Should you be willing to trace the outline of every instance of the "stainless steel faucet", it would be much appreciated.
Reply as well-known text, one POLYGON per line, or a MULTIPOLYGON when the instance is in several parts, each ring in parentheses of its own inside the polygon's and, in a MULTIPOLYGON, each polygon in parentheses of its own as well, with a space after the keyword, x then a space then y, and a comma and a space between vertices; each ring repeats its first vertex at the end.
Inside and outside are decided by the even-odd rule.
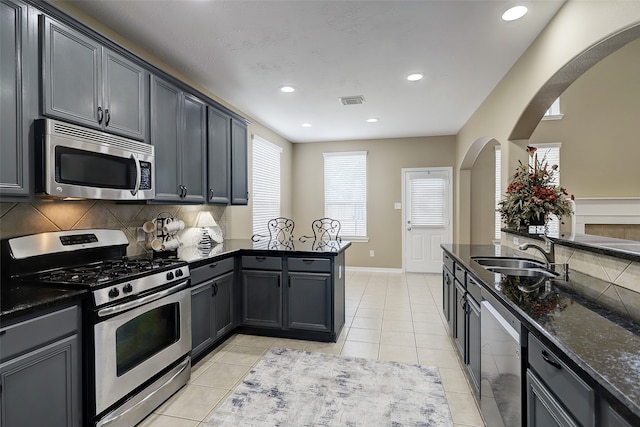
POLYGON ((519 246, 520 250, 524 251, 528 249, 535 249, 540 252, 543 256, 545 260, 547 269, 552 270, 554 266, 559 266, 561 275, 564 281, 569 281, 568 273, 569 269, 568 264, 559 264, 555 263, 555 244, 551 239, 544 235, 540 237, 542 237, 546 244, 546 249, 538 245, 531 243, 525 243, 519 246))
POLYGON ((535 249, 539 251, 543 255, 546 262, 546 267, 551 269, 551 265, 555 263, 555 250, 553 241, 545 235, 540 236, 543 238, 546 244, 546 249, 540 246, 533 243, 525 243, 519 246, 519 249, 523 251, 529 249, 535 249))

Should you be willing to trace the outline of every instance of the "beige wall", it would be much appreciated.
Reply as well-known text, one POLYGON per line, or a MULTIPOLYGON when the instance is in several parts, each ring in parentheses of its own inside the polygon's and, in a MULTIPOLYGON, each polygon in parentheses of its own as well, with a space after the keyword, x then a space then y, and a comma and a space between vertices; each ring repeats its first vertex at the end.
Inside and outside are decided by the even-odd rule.
POLYGON ((561 120, 542 120, 530 138, 531 143, 561 142, 561 184, 577 197, 640 197, 640 168, 637 163, 640 157, 640 39, 620 49, 596 65, 571 85, 561 96, 561 111, 565 114, 561 120))
POLYGON ((391 139, 295 144, 293 158, 293 187, 294 213, 293 218, 296 224, 296 235, 309 234, 312 220, 324 217, 324 209, 323 152, 367 151, 367 199, 368 231, 369 243, 355 243, 347 252, 346 265, 360 267, 391 268, 398 269, 402 267, 402 223, 401 210, 394 209, 394 203, 402 201, 402 168, 453 166, 455 159, 455 137, 435 137, 391 139), (374 250, 375 257, 369 257, 369 250, 374 250))
POLYGON ((482 150, 477 158, 471 171, 471 203, 472 207, 471 224, 471 244, 490 244, 495 238, 494 231, 495 209, 495 150, 496 142, 489 142, 482 150))
POLYGON ((471 212, 475 213, 471 196, 471 176, 468 172, 485 142, 494 137, 502 146, 502 184, 505 189, 510 171, 515 169, 518 159, 526 159, 525 151, 513 141, 509 141, 509 136, 525 110, 535 96, 555 74, 574 58, 597 43, 613 34, 640 22, 640 2, 626 1, 589 1, 569 0, 475 112, 457 135, 457 171, 455 240, 460 243, 471 242, 471 212))

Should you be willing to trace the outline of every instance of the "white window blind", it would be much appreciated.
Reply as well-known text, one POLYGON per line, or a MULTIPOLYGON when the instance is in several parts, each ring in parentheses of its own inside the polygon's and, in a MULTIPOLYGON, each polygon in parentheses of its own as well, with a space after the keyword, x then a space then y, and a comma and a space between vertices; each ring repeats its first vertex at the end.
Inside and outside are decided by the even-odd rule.
POLYGON ((558 120, 563 118, 563 115, 560 110, 560 98, 557 98, 550 107, 545 113, 542 119, 545 120, 558 120))
POLYGON ((502 197, 501 188, 501 148, 498 144, 495 148, 495 210, 496 208, 495 217, 495 221, 494 238, 499 241, 501 238, 501 232, 502 224, 501 215, 499 211, 499 203, 502 197))
MULTIPOLYGON (((558 169, 554 173, 554 184, 559 187, 560 183, 560 153, 561 143, 551 143, 547 144, 530 144, 536 148, 537 160, 543 164, 547 163, 550 168, 554 165, 558 165, 558 169)), ((548 230, 548 235, 552 237, 559 237, 560 222, 555 215, 550 215, 550 218, 547 224, 548 230)), ((533 166, 533 157, 529 157, 529 162, 530 166, 533 166)))
POLYGON ((410 183, 411 205, 411 226, 441 227, 446 225, 446 200, 448 179, 435 175, 425 178, 411 179, 410 183))
POLYGON ((367 237, 367 151, 364 152, 342 152, 324 153, 325 216, 340 221, 341 227, 341 234, 346 237, 367 237))
POLYGON ((258 136, 253 135, 253 157, 252 172, 253 186, 252 193, 253 215, 253 234, 268 235, 267 223, 270 219, 280 217, 280 159, 282 148, 274 144, 269 142, 258 136))

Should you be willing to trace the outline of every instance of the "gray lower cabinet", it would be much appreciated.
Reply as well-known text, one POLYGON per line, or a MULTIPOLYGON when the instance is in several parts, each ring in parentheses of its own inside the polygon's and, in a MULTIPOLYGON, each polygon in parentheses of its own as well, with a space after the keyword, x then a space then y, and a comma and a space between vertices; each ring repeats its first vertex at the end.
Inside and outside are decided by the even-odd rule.
POLYGON ((244 269, 243 263, 242 278, 242 325, 247 326, 274 328, 281 329, 283 325, 282 318, 282 271, 250 270, 244 269))
POLYGON ((155 76, 151 76, 151 142, 155 147, 155 171, 156 195, 154 200, 160 202, 175 202, 204 203, 206 199, 206 105, 197 98, 183 91, 171 84, 155 76))
POLYGON ((82 400, 80 322, 80 309, 76 305, 10 326, 0 330, 0 426, 5 427, 32 426, 82 426, 82 400))
POLYGON ((527 426, 530 427, 580 427, 572 418, 554 396, 536 376, 528 369, 526 382, 527 386, 527 426))
POLYGON ((287 303, 288 307, 287 312, 287 328, 291 329, 310 330, 314 331, 327 332, 331 331, 331 299, 332 295, 331 286, 331 274, 327 273, 319 273, 295 272, 289 271, 288 276, 287 303))
POLYGON ((453 288, 454 310, 453 316, 454 314, 453 336, 455 345, 464 361, 466 358, 466 320, 465 288, 455 279, 453 288))
POLYGON ((468 351, 466 365, 471 378, 472 382, 478 392, 480 388, 481 372, 481 335, 480 312, 480 307, 476 301, 472 297, 468 295, 467 302, 468 328, 467 333, 468 337, 467 341, 468 345, 468 351))
POLYGON ((33 195, 31 169, 29 135, 32 118, 37 115, 37 59, 38 51, 34 25, 30 23, 29 6, 18 1, 8 0, 0 0, 0 85, 2 92, 0 99, 0 177, 0 196, 3 201, 16 200, 23 200, 33 195))
POLYGON ((104 47, 98 42, 74 29, 47 16, 42 15, 42 84, 43 94, 42 98, 44 115, 141 140, 146 140, 146 127, 148 102, 147 73, 144 69, 125 57, 104 47))
POLYGON ((447 322, 450 334, 453 330, 453 319, 454 311, 452 305, 453 300, 454 296, 453 294, 454 280, 451 271, 446 268, 443 268, 443 288, 442 286, 443 298, 442 305, 443 313, 447 322))
POLYGON ((248 162, 247 143, 247 124, 232 117, 231 122, 231 205, 247 205, 249 197, 248 188, 248 162))
POLYGON ((192 308, 192 357, 197 357, 235 327, 234 317, 235 313, 234 307, 235 303, 234 292, 234 271, 222 275, 206 281, 194 287, 191 292, 192 308))
POLYGON ((599 425, 603 427, 630 427, 633 425, 624 419, 618 412, 609 405, 609 403, 603 400, 601 407, 601 415, 602 419, 599 425))

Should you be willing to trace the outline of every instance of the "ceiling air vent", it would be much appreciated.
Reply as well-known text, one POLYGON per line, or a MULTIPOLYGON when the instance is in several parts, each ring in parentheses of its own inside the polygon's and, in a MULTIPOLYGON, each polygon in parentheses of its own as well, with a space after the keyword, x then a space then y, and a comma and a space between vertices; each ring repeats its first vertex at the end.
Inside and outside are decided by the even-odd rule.
POLYGON ((362 96, 349 96, 347 97, 340 97, 339 99, 342 105, 354 105, 363 104, 364 102, 364 97, 362 96))

